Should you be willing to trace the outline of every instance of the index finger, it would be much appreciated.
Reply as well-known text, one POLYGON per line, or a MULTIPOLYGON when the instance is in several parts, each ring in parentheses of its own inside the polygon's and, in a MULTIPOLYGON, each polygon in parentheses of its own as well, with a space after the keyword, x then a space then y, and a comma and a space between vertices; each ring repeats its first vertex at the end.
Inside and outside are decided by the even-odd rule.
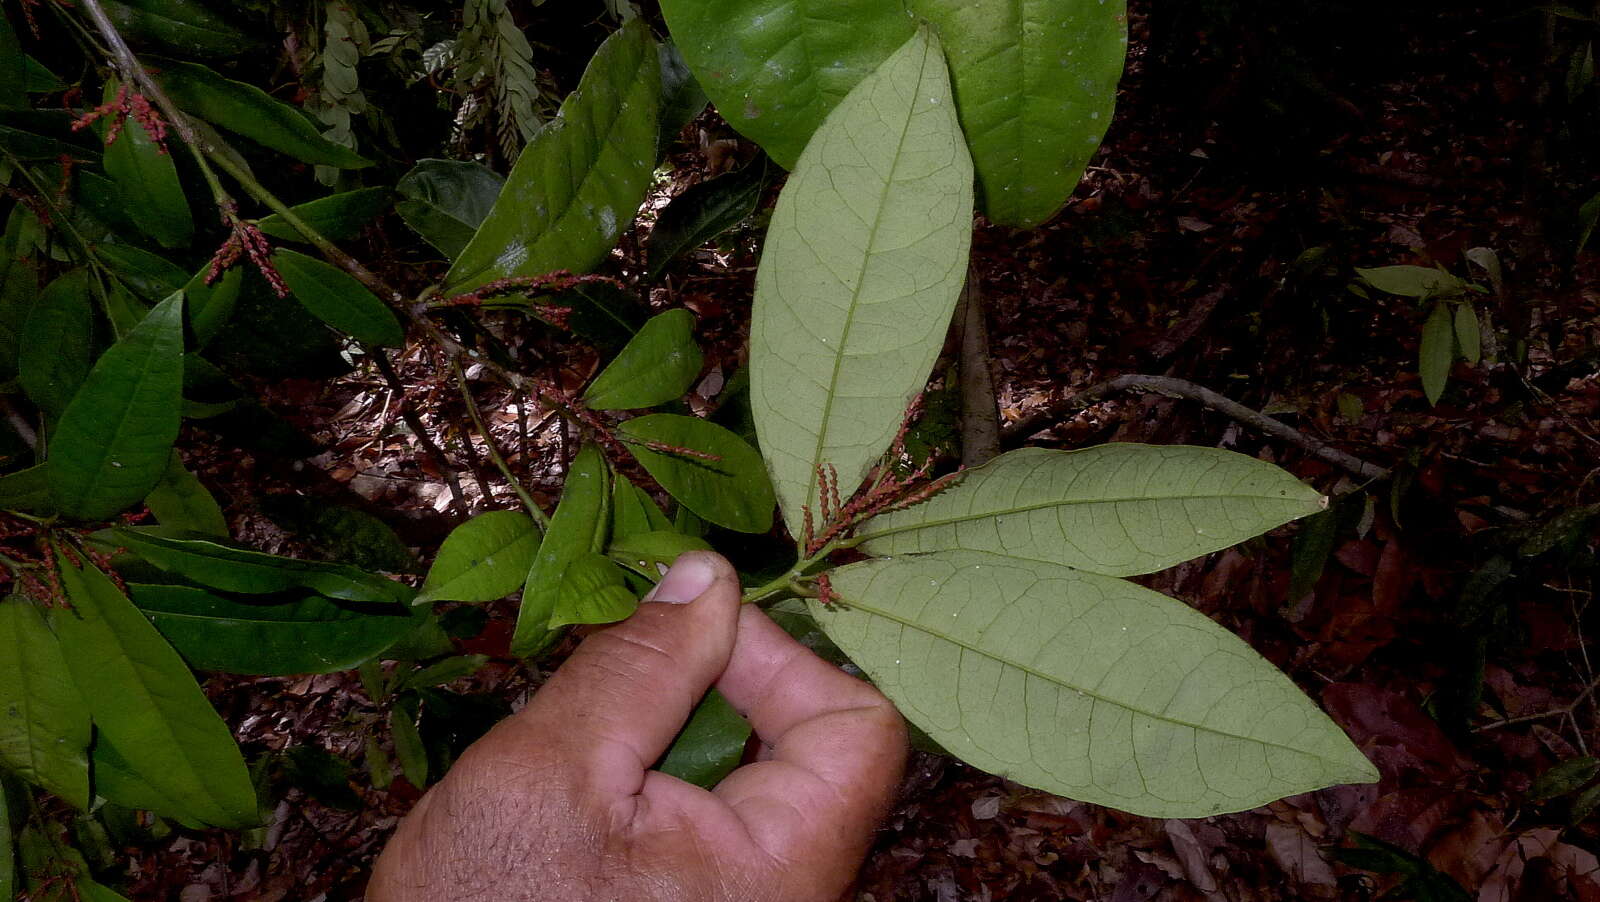
POLYGON ((786 858, 821 856, 825 860, 864 855, 874 830, 894 797, 904 768, 907 744, 905 724, 895 707, 875 688, 814 655, 753 605, 742 609, 733 653, 716 687, 750 723, 769 750, 762 760, 733 772, 714 792, 739 815, 754 840, 768 851, 786 858))

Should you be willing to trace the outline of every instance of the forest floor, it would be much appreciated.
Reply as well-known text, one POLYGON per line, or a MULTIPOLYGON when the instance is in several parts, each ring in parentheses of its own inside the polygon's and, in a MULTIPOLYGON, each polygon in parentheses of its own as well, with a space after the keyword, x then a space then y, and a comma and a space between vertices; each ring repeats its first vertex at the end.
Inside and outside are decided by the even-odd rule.
MULTIPOLYGON (((1549 203, 1571 203, 1594 180, 1553 167, 1532 177, 1528 162, 1560 155, 1529 118, 1539 87, 1532 24, 1441 14, 1435 36, 1419 28, 1393 38, 1384 64, 1297 77, 1286 54, 1230 59, 1254 41, 1172 37, 1136 2, 1129 67, 1113 129, 1073 201, 1049 225, 1024 233, 982 226, 974 243, 1007 442, 1073 448, 1110 440, 1227 447, 1278 463, 1335 497, 1331 527, 1315 536, 1301 523, 1147 579, 1238 633, 1315 697, 1382 770, 1381 783, 1296 796, 1253 811, 1188 821, 1149 819, 1053 797, 920 752, 860 879, 862 900, 1095 900, 1466 899, 1600 899, 1600 835, 1579 792, 1599 769, 1576 764, 1565 781, 1543 775, 1600 745, 1599 677, 1587 643, 1600 506, 1600 381, 1591 354, 1600 344, 1600 265, 1551 232, 1549 203), (1485 287, 1471 298, 1493 342, 1482 363, 1457 362, 1444 398, 1430 406, 1416 372, 1424 310, 1413 299, 1350 291, 1355 266, 1438 265, 1485 287), (1170 376, 1208 387, 1392 473, 1365 480, 1189 400, 1132 391, 1074 411, 1071 396, 1127 372, 1170 376), (1491 248, 1505 269, 1499 285, 1463 257, 1470 248, 1491 248), (1388 844, 1351 855, 1360 835, 1388 844)), ((268 403, 323 447, 306 461, 256 459, 218 443, 187 461, 225 502, 237 536, 267 549, 301 552, 256 511, 258 499, 318 480, 321 496, 382 513, 410 544, 431 551, 451 521, 441 475, 398 422, 381 380, 361 368, 338 380, 290 380, 261 386, 268 403)), ((130 875, 135 899, 358 899, 372 858, 419 791, 401 777, 379 790, 363 766, 325 778, 290 774, 271 827, 243 837, 190 833, 145 844, 130 875)), ((387 736, 382 713, 350 674, 288 679, 211 678, 207 688, 252 751, 311 745, 354 764, 366 760, 368 735, 387 736)), ((694 310, 707 346, 708 396, 738 364, 755 266, 750 230, 681 262, 651 302, 694 310)), ((491 605, 488 628, 463 646, 492 660, 450 689, 491 698, 461 720, 483 724, 522 702, 542 678, 503 654, 511 608, 491 605)), ((463 410, 425 351, 413 348, 401 369, 437 436, 459 449, 463 410)), ((754 150, 706 118, 711 155, 687 146, 655 202, 754 150)), ((554 353, 561 379, 580 385, 595 359, 583 350, 554 353)), ((497 436, 513 435, 519 411, 482 394, 497 436)), ((512 462, 538 478, 537 450, 556 440, 535 430, 536 449, 512 462)), ((625 238, 618 271, 637 264, 641 238, 625 238)), ((507 497, 485 498, 469 476, 474 506, 506 506, 507 497)))

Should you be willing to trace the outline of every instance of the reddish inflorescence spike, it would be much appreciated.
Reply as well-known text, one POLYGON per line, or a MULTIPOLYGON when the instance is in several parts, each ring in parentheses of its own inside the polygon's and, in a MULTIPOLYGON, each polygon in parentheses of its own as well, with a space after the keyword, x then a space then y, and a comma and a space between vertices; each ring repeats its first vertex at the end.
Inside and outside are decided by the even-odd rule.
POLYGON ((116 97, 79 116, 70 127, 76 132, 104 117, 109 119, 103 143, 108 147, 117 140, 126 121, 130 117, 142 127, 161 154, 169 153, 165 141, 167 134, 167 124, 160 114, 143 94, 130 91, 127 84, 119 85, 116 97))
POLYGON ((227 269, 236 263, 242 255, 247 257, 257 268, 279 298, 289 297, 290 290, 273 263, 271 257, 272 249, 266 237, 254 223, 239 217, 236 206, 229 202, 221 205, 222 219, 230 229, 230 236, 215 253, 205 279, 206 284, 212 284, 227 269))

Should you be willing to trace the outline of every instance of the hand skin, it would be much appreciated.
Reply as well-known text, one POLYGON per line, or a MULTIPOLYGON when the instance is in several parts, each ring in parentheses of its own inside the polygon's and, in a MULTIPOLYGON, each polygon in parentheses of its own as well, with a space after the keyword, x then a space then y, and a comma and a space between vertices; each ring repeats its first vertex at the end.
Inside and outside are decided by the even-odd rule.
POLYGON ((727 561, 707 551, 682 555, 632 618, 588 637, 521 712, 502 722, 471 747, 404 820, 378 860, 366 897, 369 902, 441 902, 445 900, 627 900, 631 902, 699 902, 837 900, 848 890, 902 776, 906 752, 906 730, 898 712, 876 689, 814 656, 753 606, 740 606, 737 578, 727 561), (764 744, 759 761, 737 769, 710 792, 648 769, 661 756, 704 693, 713 684, 751 723, 764 744))

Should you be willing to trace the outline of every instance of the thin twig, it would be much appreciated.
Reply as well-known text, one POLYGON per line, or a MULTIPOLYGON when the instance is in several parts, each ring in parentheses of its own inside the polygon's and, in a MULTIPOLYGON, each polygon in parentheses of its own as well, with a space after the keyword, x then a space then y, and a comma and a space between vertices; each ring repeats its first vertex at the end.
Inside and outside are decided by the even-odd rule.
POLYGON ((1208 408, 1264 433, 1294 445, 1312 455, 1364 479, 1375 480, 1387 477, 1390 470, 1339 450, 1282 422, 1192 382, 1171 377, 1129 373, 1095 385, 1061 403, 1052 405, 1005 428, 1004 438, 1011 440, 1023 439, 1076 412, 1095 404, 1109 395, 1123 391, 1145 391, 1198 402, 1208 408))
POLYGON ((454 469, 442 450, 433 440, 416 412, 407 400, 405 387, 386 355, 381 352, 370 356, 397 399, 401 416, 426 452, 435 458, 440 465, 440 470, 452 494, 452 507, 458 516, 466 518, 469 514, 466 498, 454 469))
POLYGON ((962 403, 960 425, 962 465, 970 468, 986 463, 1001 453, 999 415, 990 364, 991 359, 979 276, 976 265, 969 265, 967 277, 958 302, 956 321, 959 336, 959 383, 962 403))
POLYGON ((1473 732, 1486 732, 1523 723, 1528 723, 1555 717, 1569 716, 1600 687, 1600 678, 1591 682, 1567 705, 1532 714, 1509 718, 1473 728, 1473 732))
POLYGON ((549 527, 549 519, 513 473, 498 449, 492 435, 483 419, 463 369, 458 361, 452 360, 451 365, 461 394, 474 427, 484 438, 489 456, 502 475, 516 493, 525 508, 541 529, 547 531, 549 527))

